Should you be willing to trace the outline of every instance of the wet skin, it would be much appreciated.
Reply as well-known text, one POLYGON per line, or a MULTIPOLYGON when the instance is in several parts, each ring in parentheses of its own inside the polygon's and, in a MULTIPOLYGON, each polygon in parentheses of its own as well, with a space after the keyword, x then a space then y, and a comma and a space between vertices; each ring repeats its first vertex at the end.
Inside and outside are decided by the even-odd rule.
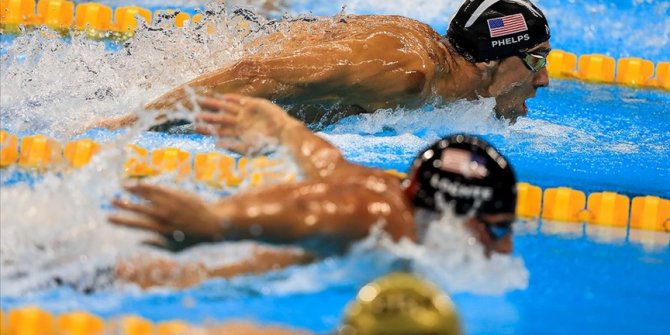
MULTIPOLYGON (((493 62, 472 64, 458 54, 443 37, 426 24, 401 16, 365 16, 349 15, 305 21, 282 22, 278 31, 259 38, 246 46, 250 54, 236 62, 196 78, 168 92, 144 107, 153 110, 173 110, 179 105, 192 108, 186 87, 203 96, 214 96, 227 93, 236 93, 269 99, 284 105, 292 105, 299 109, 306 106, 312 106, 304 115, 304 121, 312 122, 320 112, 316 109, 329 108, 335 105, 343 112, 340 116, 374 111, 381 108, 416 108, 439 98, 445 102, 483 97, 496 97, 498 114, 510 119, 528 112, 522 101, 535 95, 535 89, 548 84, 546 69, 532 74, 516 56, 493 62)), ((116 128, 131 124, 138 119, 133 114, 105 120, 95 124, 107 128, 116 128)), ((550 48, 546 41, 538 48, 550 48)))
MULTIPOLYGON (((226 94, 222 100, 206 99, 199 101, 204 110, 215 110, 219 113, 200 113, 196 118, 199 122, 196 129, 202 133, 219 137, 218 146, 243 154, 249 154, 280 144, 287 148, 304 175, 304 181, 258 187, 209 203, 197 196, 180 190, 139 182, 131 183, 125 186, 126 191, 146 201, 138 202, 118 199, 112 204, 125 212, 112 215, 109 219, 114 224, 151 231, 168 237, 179 230, 188 238, 215 240, 237 240, 250 239, 277 243, 330 246, 332 252, 340 251, 352 242, 366 237, 374 225, 382 223, 385 231, 396 241, 406 237, 417 242, 418 236, 415 209, 406 195, 400 179, 383 171, 350 163, 343 158, 341 151, 309 130, 299 121, 290 117, 284 110, 266 100, 226 94)), ((510 235, 495 242, 485 231, 483 223, 471 218, 467 225, 482 244, 488 254, 492 251, 508 253, 512 248, 510 235)), ((513 213, 480 216, 492 224, 514 218, 513 213)))

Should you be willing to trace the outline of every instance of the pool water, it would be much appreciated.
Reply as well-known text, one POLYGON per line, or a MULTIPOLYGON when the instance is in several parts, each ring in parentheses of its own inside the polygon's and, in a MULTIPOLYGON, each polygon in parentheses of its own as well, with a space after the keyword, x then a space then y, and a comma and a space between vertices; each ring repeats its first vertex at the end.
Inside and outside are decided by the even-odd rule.
MULTIPOLYGON (((92 293, 43 283, 53 276, 78 277, 109 265, 120 253, 119 249, 140 250, 137 245, 144 235, 111 227, 104 222, 110 200, 119 193, 122 152, 112 150, 80 172, 32 176, 13 169, 0 171, 2 210, 0 306, 5 309, 33 303, 56 313, 80 308, 108 318, 132 312, 156 321, 177 318, 196 323, 245 318, 267 323, 281 323, 325 333, 337 327, 343 308, 363 283, 394 268, 385 256, 374 257, 358 251, 312 264, 264 275, 246 276, 228 280, 213 280, 194 288, 181 291, 163 289, 146 292, 100 283, 92 293)), ((670 92, 555 80, 528 103, 531 113, 512 126, 491 117, 492 101, 458 102, 446 107, 426 106, 417 110, 383 110, 371 115, 351 117, 329 126, 319 133, 342 149, 348 159, 368 166, 405 170, 417 152, 437 138, 457 131, 478 134, 493 142, 511 161, 520 180, 544 187, 567 186, 587 192, 614 191, 631 196, 652 194, 670 199, 670 92)), ((432 273, 455 300, 468 334, 667 334, 670 328, 665 320, 670 303, 670 267, 669 234, 561 223, 530 221, 517 226, 514 258, 490 265, 509 264, 509 272, 488 271, 477 286, 456 284, 471 274, 467 268, 434 269, 432 273)), ((144 33, 121 51, 111 51, 103 43, 74 40, 60 43, 36 34, 24 39, 2 36, 3 70, 0 113, 2 128, 22 135, 44 133, 66 141, 68 124, 142 105, 149 93, 156 94, 196 73, 198 66, 210 69, 241 54, 234 36, 225 35, 203 50, 187 36, 172 46, 163 35, 144 33), (171 61, 205 57, 215 55, 193 66, 177 65, 163 76, 171 61), (112 98, 90 99, 80 97, 110 90, 112 98), (158 81, 150 88, 135 83, 145 77, 158 81)), ((587 2, 546 0, 537 2, 547 15, 552 29, 552 47, 580 54, 599 52, 618 58, 632 56, 667 62, 670 54, 670 3, 662 1, 627 0, 587 2)), ((418 2, 358 0, 348 2, 347 12, 403 14, 426 22, 443 32, 460 1, 418 2)), ((194 153, 214 150, 214 140, 197 135, 95 131, 83 135, 119 147, 131 141, 148 148, 175 146, 194 153)), ((287 10, 292 14, 310 11, 318 15, 334 15, 342 4, 329 1, 291 1, 287 10)), ((180 185, 209 197, 221 196, 219 192, 188 183, 180 185)), ((154 8, 162 2, 108 2, 115 6, 131 3, 154 8)), ((175 1, 173 5, 191 9, 198 3, 175 1)), ((419 256, 413 256, 416 263, 438 264, 419 256)))

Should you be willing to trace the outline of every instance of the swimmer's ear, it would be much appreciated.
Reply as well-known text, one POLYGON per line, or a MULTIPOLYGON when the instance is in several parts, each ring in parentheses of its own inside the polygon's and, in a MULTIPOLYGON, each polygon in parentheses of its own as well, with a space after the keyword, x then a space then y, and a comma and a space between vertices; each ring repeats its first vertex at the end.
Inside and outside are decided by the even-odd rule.
POLYGON ((500 61, 496 60, 490 60, 492 61, 474 63, 476 64, 475 65, 479 70, 482 75, 482 79, 485 81, 492 79, 493 76, 495 71, 498 67, 500 63, 500 61))
POLYGON ((492 72, 493 71, 497 68, 500 63, 500 61, 496 60, 489 60, 491 61, 481 62, 475 63, 475 66, 482 71, 488 72, 492 72))

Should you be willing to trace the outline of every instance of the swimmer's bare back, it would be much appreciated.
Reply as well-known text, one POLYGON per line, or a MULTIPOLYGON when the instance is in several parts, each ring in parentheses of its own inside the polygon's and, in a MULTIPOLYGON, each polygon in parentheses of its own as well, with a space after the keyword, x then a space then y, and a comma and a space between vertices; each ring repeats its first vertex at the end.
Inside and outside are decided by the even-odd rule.
MULTIPOLYGON (((209 96, 227 93, 236 93, 269 99, 281 104, 310 105, 338 105, 359 112, 372 112, 380 108, 418 107, 432 96, 435 77, 445 74, 444 62, 447 52, 440 35, 427 25, 411 19, 398 16, 358 16, 352 15, 306 21, 301 20, 284 23, 278 31, 254 40, 247 47, 256 52, 234 63, 198 77, 168 92, 145 106, 148 110, 173 110, 180 104, 188 109, 191 105, 186 87, 201 95, 209 96)), ((138 117, 125 116, 114 120, 105 120, 98 125, 107 128, 118 128, 133 123, 138 117)))

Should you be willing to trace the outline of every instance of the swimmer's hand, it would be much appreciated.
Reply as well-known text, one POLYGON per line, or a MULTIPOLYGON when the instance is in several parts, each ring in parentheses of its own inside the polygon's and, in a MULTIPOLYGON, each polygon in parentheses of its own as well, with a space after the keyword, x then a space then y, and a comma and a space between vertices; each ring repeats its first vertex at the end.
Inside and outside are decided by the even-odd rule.
POLYGON ((195 119, 197 123, 196 131, 200 133, 219 137, 218 145, 222 147, 244 155, 251 155, 263 152, 279 144, 282 132, 290 124, 295 121, 280 107, 264 99, 260 99, 231 94, 223 95, 222 99, 204 98, 199 99, 198 103, 203 110, 217 112, 215 113, 207 112, 196 114, 195 119))
POLYGON ((196 195, 179 190, 140 182, 125 184, 124 188, 127 192, 145 200, 141 202, 134 202, 127 200, 115 199, 112 204, 126 213, 112 215, 107 218, 113 224, 155 232, 162 235, 168 239, 179 241, 198 239, 210 241, 220 239, 221 229, 220 221, 213 207, 206 203, 196 195))

